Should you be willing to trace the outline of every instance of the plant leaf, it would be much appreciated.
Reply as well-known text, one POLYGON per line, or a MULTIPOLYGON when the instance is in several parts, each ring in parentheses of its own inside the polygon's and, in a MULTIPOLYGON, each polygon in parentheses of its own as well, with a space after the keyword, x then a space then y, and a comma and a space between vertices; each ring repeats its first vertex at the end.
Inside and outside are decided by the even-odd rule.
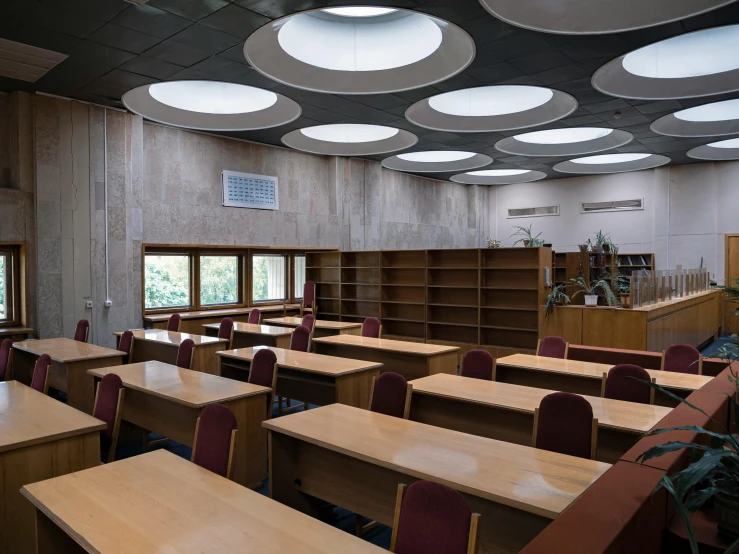
POLYGON ((677 475, 673 480, 676 492, 681 498, 685 497, 692 487, 705 478, 708 473, 716 469, 720 464, 722 459, 729 456, 733 456, 736 454, 729 450, 722 451, 707 451, 701 459, 691 464, 677 475))
POLYGON ((688 497, 685 503, 687 509, 691 512, 695 512, 700 508, 711 498, 718 492, 724 489, 717 487, 710 487, 698 491, 688 497))
POLYGON ((690 513, 682 502, 682 499, 677 494, 672 482, 668 477, 663 475, 662 478, 662 485, 673 497, 676 510, 684 524, 688 538, 692 554, 700 554, 691 518, 690 513))
POLYGON ((647 460, 661 456, 665 454, 685 448, 689 448, 704 451, 709 451, 713 450, 711 447, 694 443, 679 441, 672 441, 661 445, 655 446, 648 449, 641 454, 636 459, 636 463, 643 463, 647 460))
POLYGON ((724 554, 733 554, 739 547, 739 539, 738 539, 728 547, 724 554))

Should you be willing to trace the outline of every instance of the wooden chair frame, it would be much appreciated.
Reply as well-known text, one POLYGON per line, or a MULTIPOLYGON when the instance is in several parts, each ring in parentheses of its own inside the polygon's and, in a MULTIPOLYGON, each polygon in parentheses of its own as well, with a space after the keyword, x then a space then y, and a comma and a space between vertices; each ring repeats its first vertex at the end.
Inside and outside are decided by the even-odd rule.
MULTIPOLYGON (((593 416, 591 424, 591 434, 590 455, 590 459, 595 460, 597 453, 598 429, 598 419, 593 416)), ((539 417, 539 408, 537 407, 534 412, 534 420, 532 438, 532 446, 536 448, 537 437, 539 417)))
POLYGON ((310 313, 317 316, 317 306, 316 289, 316 285, 314 281, 313 286, 313 306, 307 309, 304 305, 304 299, 301 299, 299 312, 301 318, 306 313, 310 313))
MULTIPOLYGON (((122 411, 125 394, 125 389, 123 386, 119 391, 117 402, 115 419, 114 417, 113 430, 111 436, 111 441, 106 463, 110 463, 115 461, 115 457, 118 439, 119 438, 120 428, 122 417, 122 411)), ((98 404, 100 382, 98 382, 96 388, 95 400, 93 410, 93 415, 98 404)))
MULTIPOLYGON (((602 376, 601 393, 601 398, 605 398, 606 385, 608 376, 608 372, 603 372, 602 376)), ((650 387, 650 399, 649 404, 653 406, 655 399, 655 389, 650 387)), ((656 384, 656 378, 652 377, 650 380, 652 384, 656 384)))
MULTIPOLYGON (((409 419, 409 415, 410 411, 412 395, 413 388, 411 383, 409 382, 407 386, 406 398, 404 408, 403 419, 409 419)), ((374 376, 372 379, 370 392, 369 401, 367 408, 369 410, 371 410, 372 402, 374 394, 375 387, 378 376, 374 376)))
MULTIPOLYGON (((698 375, 703 375, 702 370, 703 372, 703 355, 699 353, 698 364, 698 375)), ((665 356, 666 350, 663 350, 662 353, 660 370, 665 372, 665 356)))
MULTIPOLYGON (((569 346, 569 342, 566 342, 565 349, 564 358, 562 359, 566 359, 568 358, 569 346)), ((539 356, 540 346, 542 340, 541 338, 537 340, 536 356, 539 356)))
MULTIPOLYGON (((390 548, 389 551, 395 554, 396 550, 397 535, 402 504, 407 489, 407 485, 400 483, 398 487, 396 495, 396 501, 393 522, 390 548)), ((480 513, 472 513, 470 523, 470 528, 467 547, 467 554, 477 554, 479 549, 478 538, 480 513)))
MULTIPOLYGON (((230 479, 232 467, 234 449, 235 445, 236 435, 238 429, 233 429, 231 435, 229 453, 226 475, 226 479, 230 479)), ((194 437, 191 458, 191 462, 195 463, 194 462, 194 458, 196 450, 197 444, 198 435, 199 427, 201 416, 199 416, 196 422, 195 434, 194 437)))
POLYGON ((12 368, 13 354, 13 350, 12 345, 8 354, 8 358, 6 363, 5 374, 3 380, 6 382, 12 380, 12 368))

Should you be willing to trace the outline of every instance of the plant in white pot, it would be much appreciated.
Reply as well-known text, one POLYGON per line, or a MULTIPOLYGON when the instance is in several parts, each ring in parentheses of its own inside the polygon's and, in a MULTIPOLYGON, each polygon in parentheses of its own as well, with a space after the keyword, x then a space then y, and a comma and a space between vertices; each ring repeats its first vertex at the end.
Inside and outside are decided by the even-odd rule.
POLYGON ((527 227, 516 225, 513 228, 517 230, 509 237, 522 237, 513 243, 513 247, 520 243, 523 243, 524 247, 534 248, 542 246, 545 241, 539 238, 542 234, 541 232, 533 236, 532 228, 533 224, 531 224, 527 227))
POLYGON ((603 279, 591 282, 586 281, 583 277, 577 277, 570 280, 572 284, 579 289, 572 295, 572 299, 581 294, 584 296, 586 306, 597 306, 599 296, 598 292, 600 292, 605 301, 608 306, 617 306, 621 304, 616 297, 607 281, 603 279))

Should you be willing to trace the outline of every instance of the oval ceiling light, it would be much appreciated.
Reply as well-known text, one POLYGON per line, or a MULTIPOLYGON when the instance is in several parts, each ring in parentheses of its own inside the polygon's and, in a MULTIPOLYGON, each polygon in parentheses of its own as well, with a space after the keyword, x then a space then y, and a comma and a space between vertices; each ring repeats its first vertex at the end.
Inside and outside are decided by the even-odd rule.
POLYGON ((591 83, 596 89, 606 94, 624 98, 653 100, 691 98, 731 92, 739 90, 739 43, 739 24, 696 31, 673 37, 638 49, 609 62, 595 72, 591 83))
POLYGON ((734 138, 709 144, 691 149, 687 152, 687 156, 695 159, 720 161, 721 160, 732 160, 739 159, 739 138, 734 138))
POLYGON ((662 135, 684 137, 718 136, 739 133, 739 98, 702 105, 679 111, 662 117, 653 122, 651 130, 662 135))
POLYGON ((628 172, 658 167, 671 162, 669 157, 646 153, 617 153, 592 156, 565 161, 555 165, 553 169, 558 172, 578 174, 602 174, 628 172))
POLYGON ((494 16, 513 25, 533 30, 561 34, 607 34, 644 28, 671 22, 710 11, 731 4, 737 0, 652 0, 645 2, 638 0, 623 0, 616 2, 608 0, 531 0, 524 2, 517 0, 479 0, 483 7, 494 16))
POLYGON ((141 86, 126 92, 122 97, 122 101, 126 108, 152 121, 185 128, 214 131, 233 131, 262 129, 274 127, 294 121, 301 115, 301 108, 296 102, 280 94, 258 88, 234 83, 210 81, 172 81, 141 86))
POLYGON ((454 151, 423 151, 425 152, 406 153, 393 156, 383 160, 382 165, 389 169, 407 172, 451 172, 464 171, 489 165, 493 161, 491 157, 486 155, 472 152, 454 151))
POLYGON ((488 132, 524 128, 549 123, 567 116, 577 108, 577 101, 571 96, 563 92, 543 87, 516 85, 499 85, 463 89, 440 94, 417 102, 408 108, 405 115, 410 122, 425 128, 456 132, 488 132))
POLYGON ((545 172, 521 169, 492 169, 464 173, 455 175, 451 177, 451 181, 463 184, 486 185, 502 185, 523 183, 537 181, 547 177, 545 172))
POLYGON ((599 152, 622 146, 633 140, 633 135, 625 131, 606 128, 577 128, 557 129, 538 131, 517 135, 500 140, 495 145, 496 149, 506 153, 527 156, 567 156, 599 152))
POLYGON ((418 139, 414 134, 404 130, 385 126, 358 124, 330 124, 299 129, 282 136, 282 142, 289 147, 314 154, 342 156, 356 156, 382 154, 408 148, 417 143, 418 139))
POLYGON ((428 14, 402 9, 359 6, 347 6, 311 10, 287 16, 268 23, 250 35, 244 45, 244 56, 257 71, 283 84, 311 91, 342 94, 377 94, 414 89, 440 82, 464 70, 474 60, 475 48, 473 39, 460 27, 428 14))

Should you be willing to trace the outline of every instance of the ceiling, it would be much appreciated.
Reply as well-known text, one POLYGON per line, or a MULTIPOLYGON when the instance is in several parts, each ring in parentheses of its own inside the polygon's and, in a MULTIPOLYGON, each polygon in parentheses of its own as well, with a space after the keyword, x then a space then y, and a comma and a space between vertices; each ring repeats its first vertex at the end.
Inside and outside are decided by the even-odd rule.
MULTIPOLYGON (((403 118, 406 109, 414 102, 442 92, 483 85, 502 84, 543 85, 564 91, 576 97, 580 107, 568 117, 555 123, 527 130, 581 126, 609 127, 630 131, 636 140, 611 152, 646 152, 670 156, 673 166, 700 162, 685 156, 689 149, 720 139, 702 138, 681 139, 654 134, 649 125, 660 117, 680 109, 715 101, 739 97, 739 93, 687 100, 644 101, 615 98, 595 91, 589 82, 595 70, 612 59, 631 50, 688 31, 739 22, 739 3, 682 21, 642 30, 601 36, 567 36, 528 31, 500 21, 484 10, 477 0, 362 0, 361 5, 382 5, 413 9, 448 20, 464 28, 475 40, 477 53, 473 62, 463 73, 433 86, 394 94, 342 96, 309 92, 278 84, 249 67, 242 52, 244 40, 255 30, 272 19, 310 8, 351 4, 345 1, 285 0, 151 0, 140 7, 121 0, 2 0, 0 7, 0 37, 67 54, 68 58, 33 84, 0 76, 0 91, 38 91, 121 108, 120 96, 133 87, 164 80, 195 79, 222 80, 271 89, 300 103, 303 116, 289 124, 262 131, 220 133, 266 144, 282 145, 281 136, 297 128, 330 123, 367 123, 399 127, 417 134, 420 140, 412 150, 467 150, 486 154, 494 158, 493 168, 522 168, 543 171, 551 178, 568 177, 551 169, 566 158, 529 158, 498 152, 493 145, 500 139, 523 131, 472 134, 435 131, 415 126, 403 118)), ((366 158, 381 160, 385 155, 366 158)))

